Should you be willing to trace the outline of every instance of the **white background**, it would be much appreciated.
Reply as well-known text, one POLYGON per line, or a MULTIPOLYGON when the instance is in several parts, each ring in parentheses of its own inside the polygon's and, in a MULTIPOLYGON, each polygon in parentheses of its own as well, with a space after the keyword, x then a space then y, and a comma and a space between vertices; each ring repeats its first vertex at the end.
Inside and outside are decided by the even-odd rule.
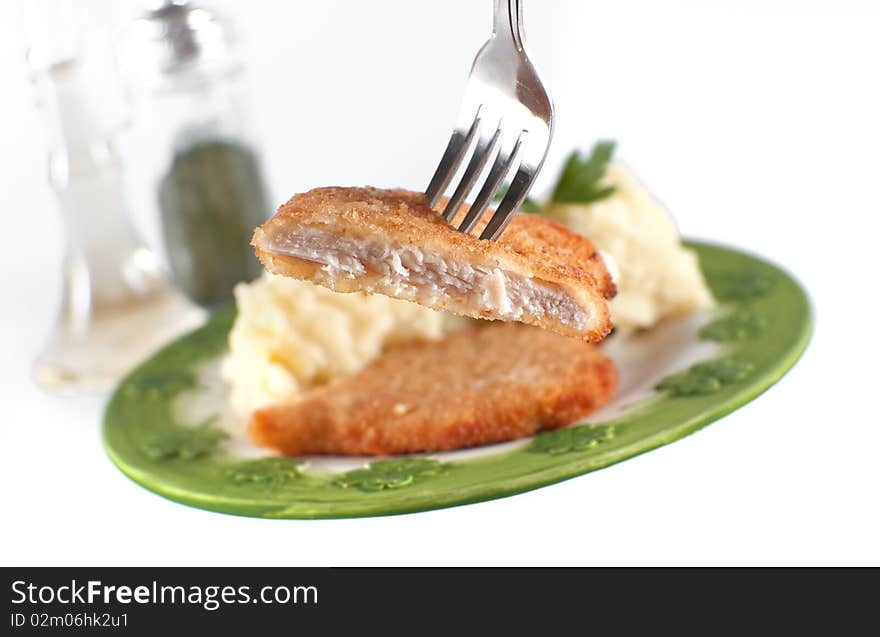
MULTIPOLYGON (((766 395, 694 436, 599 472, 511 498, 440 511, 385 518, 335 521, 262 521, 203 512, 163 500, 128 481, 106 459, 98 437, 103 398, 63 399, 46 396, 29 381, 29 368, 51 327, 59 295, 62 240, 59 218, 45 183, 45 150, 39 124, 23 82, 16 2, 4 2, 0 35, 0 205, 3 221, 0 254, 0 487, 2 494, 0 562, 7 564, 269 565, 440 564, 880 564, 878 365, 877 329, 880 190, 880 9, 870 2, 529 1, 525 26, 531 54, 558 106, 558 127, 543 181, 545 187, 569 150, 606 136, 620 140, 619 153, 669 206, 685 235, 732 244, 765 256, 791 270, 810 291, 818 319, 814 340, 801 362, 766 395)), ((276 204, 294 192, 328 184, 424 187, 447 138, 471 59, 490 30, 490 0, 338 2, 273 2, 221 3, 237 14, 245 39, 253 89, 251 106, 276 204)), ((113 2, 116 22, 131 6, 113 2)))

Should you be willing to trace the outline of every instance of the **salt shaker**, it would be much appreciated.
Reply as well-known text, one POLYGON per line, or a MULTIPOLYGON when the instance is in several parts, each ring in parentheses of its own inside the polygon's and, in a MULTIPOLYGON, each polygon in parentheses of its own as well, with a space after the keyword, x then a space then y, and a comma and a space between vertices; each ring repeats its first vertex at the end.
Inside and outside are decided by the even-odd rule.
POLYGON ((161 221, 161 236, 174 281, 192 300, 208 308, 230 301, 234 284, 256 278, 262 270, 249 243, 254 228, 266 219, 270 211, 259 161, 243 110, 244 75, 234 34, 229 24, 216 13, 182 0, 164 1, 126 27, 119 42, 120 60, 134 102, 133 142, 147 149, 140 154, 161 221))
POLYGON ((106 390, 140 361, 173 338, 203 321, 204 311, 188 302, 164 277, 155 256, 142 241, 129 216, 129 199, 123 181, 124 164, 116 143, 122 116, 106 106, 118 100, 118 88, 106 71, 104 52, 95 49, 95 29, 80 16, 72 1, 32 2, 27 7, 30 19, 28 58, 48 136, 48 181, 56 196, 66 234, 61 305, 54 331, 33 369, 36 382, 49 391, 68 394, 106 390))

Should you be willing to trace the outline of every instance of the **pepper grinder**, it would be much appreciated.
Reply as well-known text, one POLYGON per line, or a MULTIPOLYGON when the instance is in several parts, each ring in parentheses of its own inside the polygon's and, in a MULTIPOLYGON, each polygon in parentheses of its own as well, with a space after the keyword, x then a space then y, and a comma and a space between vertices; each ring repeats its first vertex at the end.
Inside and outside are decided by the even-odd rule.
POLYGON ((48 30, 39 40, 52 44, 53 51, 31 43, 28 55, 50 139, 48 180, 56 195, 66 232, 66 248, 63 263, 63 292, 58 320, 47 346, 32 370, 37 383, 47 390, 65 394, 106 390, 160 345, 204 321, 205 312, 188 301, 164 278, 154 254, 146 247, 131 224, 122 179, 122 163, 113 142, 121 118, 109 116, 105 104, 112 100, 112 85, 87 45, 89 33, 78 23, 63 24, 57 14, 75 13, 68 3, 52 3, 49 11, 58 13, 39 23, 48 30))
POLYGON ((263 270, 249 243, 254 229, 271 213, 255 145, 247 126, 243 103, 247 95, 237 38, 229 22, 219 14, 183 0, 165 0, 136 19, 123 32, 118 44, 120 64, 134 105, 133 130, 133 151, 141 157, 140 175, 151 182, 144 191, 152 191, 166 255, 174 281, 195 303, 211 308, 230 302, 235 284, 256 278, 263 270))

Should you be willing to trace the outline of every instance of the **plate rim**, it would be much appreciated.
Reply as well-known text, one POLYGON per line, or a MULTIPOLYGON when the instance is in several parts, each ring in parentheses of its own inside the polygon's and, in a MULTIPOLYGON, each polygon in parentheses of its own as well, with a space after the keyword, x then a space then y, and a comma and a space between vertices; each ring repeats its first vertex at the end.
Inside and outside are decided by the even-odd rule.
MULTIPOLYGON (((466 490, 459 490, 436 501, 427 501, 422 497, 393 501, 384 509, 382 503, 370 503, 368 510, 344 509, 351 501, 327 501, 313 504, 312 510, 292 502, 283 509, 254 513, 232 510, 234 501, 214 494, 204 494, 155 480, 150 474, 130 465, 111 445, 108 433, 110 408, 120 389, 142 366, 137 367, 120 384, 107 404, 102 425, 102 444, 109 459, 124 475, 141 487, 168 500, 204 510, 231 515, 277 519, 339 519, 407 514, 466 505, 511 496, 552 485, 608 467, 643 454, 690 435, 729 414, 762 395, 790 371, 807 350, 814 331, 815 313, 809 294, 799 280, 783 267, 772 261, 748 251, 711 241, 687 240, 683 242, 688 248, 724 252, 758 262, 775 270, 790 281, 803 299, 804 314, 795 340, 771 366, 758 375, 750 377, 740 390, 708 408, 656 433, 615 449, 613 453, 602 455, 600 465, 594 466, 596 458, 576 457, 527 472, 502 482, 475 483, 466 490)), ((457 465, 479 462, 485 458, 473 458, 453 462, 457 465)), ((523 448, 498 453, 498 457, 522 452, 523 448)), ((166 346, 172 347, 179 339, 166 346)), ((185 338, 199 330, 180 337, 185 338)), ((278 509, 278 502, 271 505, 278 509)))

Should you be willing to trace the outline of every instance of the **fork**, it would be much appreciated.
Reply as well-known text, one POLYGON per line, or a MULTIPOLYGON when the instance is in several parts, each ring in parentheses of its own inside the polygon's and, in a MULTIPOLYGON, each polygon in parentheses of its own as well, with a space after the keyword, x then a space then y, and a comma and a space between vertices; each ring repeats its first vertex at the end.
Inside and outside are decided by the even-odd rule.
POLYGON ((498 238, 525 199, 545 159, 551 139, 554 115, 551 99, 524 50, 521 0, 494 0, 494 23, 492 35, 479 51, 473 63, 456 124, 446 149, 426 191, 431 208, 436 205, 462 164, 469 148, 475 148, 460 180, 443 211, 443 216, 450 224, 492 157, 494 161, 483 184, 458 229, 468 234, 480 222, 507 175, 516 170, 507 192, 479 238, 493 240, 498 238))

